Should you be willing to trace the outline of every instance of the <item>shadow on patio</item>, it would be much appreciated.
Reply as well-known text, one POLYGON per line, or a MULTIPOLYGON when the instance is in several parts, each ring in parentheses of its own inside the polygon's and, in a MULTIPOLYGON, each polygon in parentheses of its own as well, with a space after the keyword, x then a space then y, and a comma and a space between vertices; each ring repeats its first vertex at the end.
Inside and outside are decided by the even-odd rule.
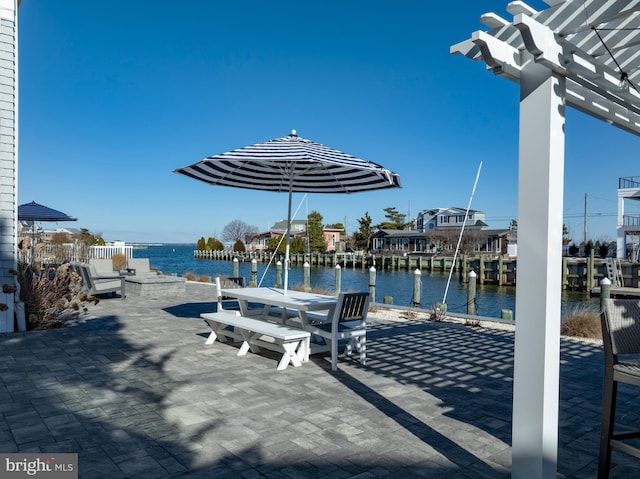
MULTIPOLYGON (((78 452, 80 477, 297 477, 430 477, 505 478, 510 476, 510 431, 513 334, 506 331, 469 328, 456 324, 411 322, 378 325, 371 330, 368 365, 360 366, 357 361, 340 360, 338 373, 331 373, 329 357, 313 357, 309 364, 277 372, 270 353, 237 357, 237 345, 204 344, 207 328, 198 315, 211 298, 188 288, 189 302, 183 297, 103 301, 91 309, 89 318, 71 321, 62 329, 0 336, 2 362, 0 379, 3 417, 0 447, 4 452, 78 452)), ((597 456, 601 375, 599 346, 563 341, 560 472, 566 477, 588 477, 597 456)), ((623 458, 614 457, 619 472, 625 472, 623 458)), ((631 405, 622 412, 633 413, 631 405)))

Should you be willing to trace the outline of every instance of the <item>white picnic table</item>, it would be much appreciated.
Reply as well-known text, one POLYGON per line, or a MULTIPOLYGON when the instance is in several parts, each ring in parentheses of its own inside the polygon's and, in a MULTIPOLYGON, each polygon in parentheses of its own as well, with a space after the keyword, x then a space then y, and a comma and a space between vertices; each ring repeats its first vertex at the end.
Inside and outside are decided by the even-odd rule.
POLYGON ((240 315, 227 311, 220 311, 213 313, 204 313, 200 316, 209 324, 211 331, 206 344, 212 344, 216 341, 225 342, 227 337, 244 341, 237 355, 244 356, 250 350, 255 353, 259 352, 260 347, 266 347, 283 353, 278 365, 277 370, 285 370, 290 363, 297 367, 308 361, 310 353, 328 350, 327 344, 311 346, 310 341, 311 334, 308 330, 310 321, 319 322, 330 320, 337 304, 337 297, 296 291, 286 291, 275 288, 250 287, 248 288, 221 288, 220 294, 226 297, 237 299, 240 307, 240 315), (255 310, 249 311, 249 303, 259 303, 263 308, 257 317, 255 310))
POLYGON ((290 322, 292 318, 298 318, 302 329, 307 330, 310 321, 330 320, 337 303, 337 297, 313 293, 291 290, 276 288, 264 287, 249 287, 245 288, 236 288, 222 289, 222 294, 228 297, 236 298, 239 304, 241 316, 250 316, 249 303, 256 303, 264 305, 263 317, 274 319, 274 308, 277 315, 281 317, 283 323, 290 322))

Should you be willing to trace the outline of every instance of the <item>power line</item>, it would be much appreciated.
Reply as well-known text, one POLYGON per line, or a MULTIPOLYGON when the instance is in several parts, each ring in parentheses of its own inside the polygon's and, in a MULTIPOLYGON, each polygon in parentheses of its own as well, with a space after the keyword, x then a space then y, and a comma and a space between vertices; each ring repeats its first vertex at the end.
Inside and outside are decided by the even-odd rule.
MULTIPOLYGON (((485 219, 488 221, 505 221, 513 219, 517 219, 517 214, 510 216, 487 216, 485 219)), ((605 213, 597 212, 595 213, 590 213, 586 216, 590 218, 605 217, 616 217, 618 212, 607 212, 605 213)), ((581 213, 567 213, 563 214, 563 218, 583 218, 585 214, 581 213)))

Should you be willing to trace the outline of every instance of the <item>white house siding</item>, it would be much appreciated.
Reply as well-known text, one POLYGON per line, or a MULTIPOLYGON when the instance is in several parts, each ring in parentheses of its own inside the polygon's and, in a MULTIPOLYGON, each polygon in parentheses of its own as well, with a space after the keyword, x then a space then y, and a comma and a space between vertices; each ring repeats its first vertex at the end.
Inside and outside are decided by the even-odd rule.
MULTIPOLYGON (((15 0, 0 0, 0 285, 14 286, 17 278, 8 271, 16 268, 17 248, 17 62, 17 8, 15 0)), ((0 303, 9 308, 0 312, 0 332, 14 332, 14 293, 6 294, 0 288, 0 303)))

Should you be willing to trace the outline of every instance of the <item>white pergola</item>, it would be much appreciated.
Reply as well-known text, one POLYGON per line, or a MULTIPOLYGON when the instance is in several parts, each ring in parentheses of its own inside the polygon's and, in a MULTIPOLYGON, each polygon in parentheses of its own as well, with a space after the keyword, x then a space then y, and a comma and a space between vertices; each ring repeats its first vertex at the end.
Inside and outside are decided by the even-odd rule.
POLYGON ((565 121, 564 108, 568 105, 634 134, 640 133, 640 0, 547 0, 548 9, 537 11, 519 0, 509 3, 505 8, 513 18, 509 21, 493 13, 482 14, 480 21, 491 30, 473 32, 470 39, 451 47, 451 52, 484 62, 490 71, 520 84, 518 215, 518 276, 517 287, 512 442, 512 478, 556 478, 558 439, 561 286, 565 121))

